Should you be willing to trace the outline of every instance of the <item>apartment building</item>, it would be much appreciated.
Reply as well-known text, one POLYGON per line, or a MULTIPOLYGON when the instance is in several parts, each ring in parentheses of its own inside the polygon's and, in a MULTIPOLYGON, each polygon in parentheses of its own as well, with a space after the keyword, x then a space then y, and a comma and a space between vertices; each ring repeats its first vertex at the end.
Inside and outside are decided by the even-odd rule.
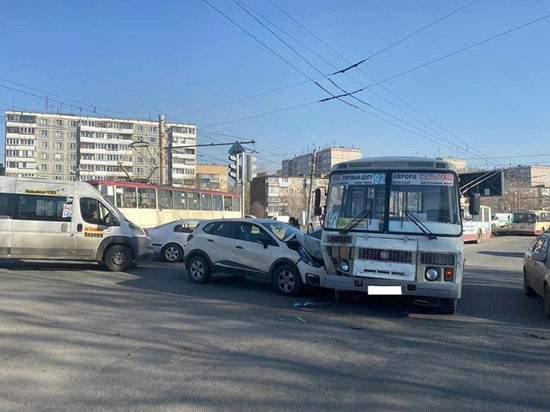
MULTIPOLYGON (((6 125, 5 166, 5 175, 13 176, 41 177, 60 180, 75 180, 79 174, 81 180, 99 179, 104 180, 130 180, 160 183, 161 170, 160 141, 160 121, 152 121, 81 116, 79 115, 13 111, 7 110, 5 114, 6 125)), ((164 123, 165 146, 164 183, 191 187, 195 185, 196 145, 196 126, 187 124, 164 123)))
MULTIPOLYGON (((293 177, 273 175, 269 175, 265 173, 259 173, 252 181, 250 185, 250 213, 258 217, 291 216, 300 216, 302 212, 306 211, 309 202, 310 191, 320 187, 328 188, 328 178, 314 178, 311 186, 310 179, 306 177, 293 177)), ((309 206, 313 209, 313 200, 309 206)))
POLYGON ((196 188, 204 190, 213 190, 227 192, 228 190, 228 176, 227 165, 216 165, 196 164, 196 188))
POLYGON ((512 186, 533 187, 550 187, 550 167, 546 166, 532 165, 519 165, 519 166, 506 169, 505 172, 505 178, 512 186))
MULTIPOLYGON (((350 149, 342 147, 332 147, 315 152, 315 175, 322 175, 329 174, 333 166, 344 161, 360 159, 362 154, 360 149, 350 149)), ((310 175, 312 170, 313 153, 309 153, 303 155, 297 156, 292 159, 287 159, 282 161, 282 176, 297 176, 310 175)))

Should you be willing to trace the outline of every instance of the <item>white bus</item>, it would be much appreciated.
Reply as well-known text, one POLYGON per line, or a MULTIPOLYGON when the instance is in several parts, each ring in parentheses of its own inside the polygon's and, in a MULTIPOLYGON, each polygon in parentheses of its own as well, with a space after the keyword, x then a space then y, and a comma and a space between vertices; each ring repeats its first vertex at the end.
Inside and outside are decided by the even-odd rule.
POLYGON ((474 242, 477 244, 481 243, 483 239, 490 239, 492 235, 492 227, 491 208, 487 206, 480 206, 480 213, 475 216, 468 215, 467 209, 464 210, 463 219, 463 234, 464 242, 474 242))
MULTIPOLYGON (((460 197, 457 169, 452 163, 434 159, 407 157, 384 157, 355 160, 337 164, 331 171, 322 236, 322 248, 327 275, 313 276, 307 279, 309 284, 335 289, 337 293, 349 291, 365 292, 370 295, 404 295, 438 298, 441 313, 454 313, 461 294, 464 262, 460 197)), ((470 213, 475 215, 478 202, 472 200, 470 213)), ((319 205, 320 191, 316 191, 315 205, 319 205)))
POLYGON ((12 177, 0 177, 0 258, 73 260, 104 262, 109 269, 115 271, 124 271, 131 267, 133 261, 150 259, 153 252, 151 241, 142 229, 126 219, 123 214, 95 189, 85 182, 78 182, 12 177))
POLYGON ((544 232, 550 228, 550 211, 540 210, 520 210, 513 213, 513 220, 510 226, 510 233, 516 235, 538 235, 544 232))

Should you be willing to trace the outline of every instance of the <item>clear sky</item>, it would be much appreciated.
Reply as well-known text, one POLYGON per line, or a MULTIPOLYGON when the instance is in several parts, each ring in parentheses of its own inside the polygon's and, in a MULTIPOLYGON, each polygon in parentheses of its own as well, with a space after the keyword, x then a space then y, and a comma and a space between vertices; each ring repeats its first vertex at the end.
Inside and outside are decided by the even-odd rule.
MULTIPOLYGON (((156 119, 163 113, 168 121, 197 124, 199 144, 255 140, 259 170, 275 171, 283 159, 330 146, 358 147, 365 156, 407 155, 460 157, 468 159, 468 166, 493 167, 523 164, 550 165, 550 1, 542 0, 331 0, 182 0, 62 1, 0 0, 0 109, 78 113, 93 115, 94 107, 98 116, 156 119), (331 74, 364 60, 360 65, 338 74, 331 74), (360 90, 365 90, 337 99, 332 97, 360 90)), ((227 163, 227 146, 198 149, 198 163, 227 163)), ((0 163, 4 162, 5 127, 1 119, 0 163)))

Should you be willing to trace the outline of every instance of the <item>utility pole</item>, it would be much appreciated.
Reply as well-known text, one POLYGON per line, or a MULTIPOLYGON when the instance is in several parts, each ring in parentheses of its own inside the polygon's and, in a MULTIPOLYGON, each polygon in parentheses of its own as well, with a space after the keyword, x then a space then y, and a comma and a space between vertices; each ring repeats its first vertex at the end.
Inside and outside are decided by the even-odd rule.
POLYGON ((313 181, 315 173, 316 155, 316 148, 314 147, 312 155, 312 161, 311 170, 310 181, 308 199, 308 204, 306 214, 306 220, 305 225, 309 224, 311 220, 311 204, 313 189, 313 181))
POLYGON ((165 185, 165 122, 164 115, 159 115, 159 133, 160 155, 160 185, 165 185))

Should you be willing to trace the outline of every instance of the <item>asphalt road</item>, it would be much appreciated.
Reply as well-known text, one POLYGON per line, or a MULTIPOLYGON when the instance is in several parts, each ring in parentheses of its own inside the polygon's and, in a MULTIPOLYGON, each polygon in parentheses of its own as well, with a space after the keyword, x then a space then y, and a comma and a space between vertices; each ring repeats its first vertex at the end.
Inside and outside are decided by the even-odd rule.
POLYGON ((456 315, 439 315, 436 306, 426 302, 411 303, 395 297, 357 298, 344 305, 336 304, 329 292, 313 291, 297 299, 276 295, 266 283, 220 275, 204 286, 188 282, 183 266, 156 262, 145 263, 127 273, 112 273, 92 265, 0 262, 0 410, 5 411, 131 411, 176 411, 373 410, 379 411, 414 410, 550 411, 550 321, 543 316, 542 299, 524 297, 522 287, 522 255, 532 238, 504 237, 465 247, 467 261, 463 293, 456 315), (308 307, 294 307, 295 303, 314 302, 308 307))

